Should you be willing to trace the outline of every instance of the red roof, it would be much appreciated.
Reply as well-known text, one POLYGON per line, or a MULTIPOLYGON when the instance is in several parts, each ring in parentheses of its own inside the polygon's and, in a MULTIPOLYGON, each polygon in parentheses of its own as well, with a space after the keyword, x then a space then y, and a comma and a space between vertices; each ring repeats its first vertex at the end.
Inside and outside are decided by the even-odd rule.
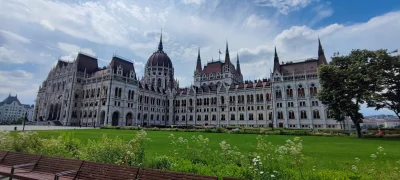
POLYGON ((217 62, 212 62, 207 64, 204 68, 202 72, 202 74, 206 74, 213 73, 221 72, 222 70, 222 66, 225 64, 220 61, 215 61, 217 62))

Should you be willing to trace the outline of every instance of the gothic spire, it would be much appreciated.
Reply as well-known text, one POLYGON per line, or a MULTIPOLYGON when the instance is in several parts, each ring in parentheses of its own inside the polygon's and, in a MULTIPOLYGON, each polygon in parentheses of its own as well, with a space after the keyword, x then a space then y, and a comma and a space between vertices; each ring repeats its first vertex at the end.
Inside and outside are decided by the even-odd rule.
POLYGON ((278 54, 277 53, 276 46, 275 46, 274 61, 274 67, 273 71, 277 70, 280 71, 280 67, 278 54))
POLYGON ((319 42, 318 49, 318 56, 324 56, 324 51, 321 44, 320 38, 318 36, 318 44, 319 42))
POLYGON ((237 71, 240 75, 241 73, 240 64, 239 60, 239 56, 237 52, 237 71))
POLYGON ((160 43, 159 41, 158 51, 163 51, 162 37, 162 30, 161 28, 160 43))
POLYGON ((327 64, 327 62, 324 52, 319 36, 318 39, 318 64, 327 64))
POLYGON ((225 64, 229 64, 228 65, 230 64, 230 59, 228 47, 228 41, 226 41, 226 51, 225 60, 225 64))
POLYGON ((198 54, 196 66, 196 71, 202 71, 201 63, 200 50, 200 46, 198 49, 198 54))

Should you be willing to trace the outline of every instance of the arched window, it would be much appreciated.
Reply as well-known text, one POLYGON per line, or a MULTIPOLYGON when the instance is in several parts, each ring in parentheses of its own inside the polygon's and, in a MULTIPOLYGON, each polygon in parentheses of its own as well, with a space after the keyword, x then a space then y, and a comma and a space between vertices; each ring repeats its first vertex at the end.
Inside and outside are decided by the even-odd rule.
POLYGON ((313 119, 320 119, 320 115, 318 110, 313 110, 313 119))
POLYGON ((313 82, 310 87, 310 96, 312 96, 313 97, 317 95, 317 88, 313 82))
POLYGON ((292 89, 290 85, 288 85, 286 91, 287 98, 288 97, 290 98, 293 97, 293 93, 292 89))
POLYGON ((268 116, 268 120, 272 120, 272 112, 270 112, 268 116))
POLYGON ((205 115, 205 116, 204 120, 207 121, 208 121, 208 115, 205 115))
POLYGON ((295 119, 295 116, 294 111, 289 111, 288 115, 289 119, 295 119))
POLYGON ((253 114, 251 112, 249 115, 249 120, 254 120, 253 114))
POLYGON ((300 112, 300 116, 302 116, 299 118, 303 119, 307 119, 307 115, 306 110, 305 112, 304 110, 300 112))
POLYGON ((278 111, 278 114, 277 119, 283 119, 283 115, 282 111, 278 111))
POLYGON ((244 114, 240 114, 240 120, 244 120, 244 114))
POLYGON ((198 115, 197 117, 197 121, 201 121, 201 115, 198 115))
POLYGON ((297 94, 298 92, 298 97, 305 97, 305 94, 304 89, 302 85, 299 85, 298 87, 298 91, 297 94))
POLYGON ((221 96, 221 104, 225 104, 224 101, 224 96, 221 96))
POLYGON ((327 119, 332 119, 333 117, 333 112, 329 110, 326 111, 327 119))
POLYGON ((276 95, 276 98, 282 98, 282 95, 280 87, 278 87, 280 86, 276 87, 275 91, 276 95))
POLYGON ((160 87, 161 87, 161 82, 162 84, 161 78, 158 78, 157 82, 157 86, 160 87))
POLYGON ((231 114, 231 120, 235 120, 235 115, 233 114, 231 114))
POLYGON ((215 121, 216 119, 216 115, 214 113, 212 116, 212 121, 215 121))
POLYGON ((269 101, 270 101, 270 94, 268 93, 266 93, 266 100, 269 101))
POLYGON ((263 117, 263 113, 259 113, 258 121, 259 120, 264 120, 263 117))

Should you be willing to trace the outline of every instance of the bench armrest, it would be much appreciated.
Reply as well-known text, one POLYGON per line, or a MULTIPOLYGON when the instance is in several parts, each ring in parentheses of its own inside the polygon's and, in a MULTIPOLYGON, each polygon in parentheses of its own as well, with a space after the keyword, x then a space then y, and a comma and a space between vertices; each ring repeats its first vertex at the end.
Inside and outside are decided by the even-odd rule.
POLYGON ((26 163, 28 164, 24 164, 16 165, 12 166, 11 171, 10 175, 11 174, 13 174, 15 169, 28 166, 32 166, 36 164, 37 163, 26 163))
POLYGON ((26 164, 15 165, 11 167, 15 169, 19 168, 29 166, 35 165, 35 163, 28 163, 26 164))
POLYGON ((59 179, 59 177, 70 174, 79 172, 79 170, 68 170, 70 171, 65 171, 58 173, 56 173, 54 179, 57 180, 59 179))

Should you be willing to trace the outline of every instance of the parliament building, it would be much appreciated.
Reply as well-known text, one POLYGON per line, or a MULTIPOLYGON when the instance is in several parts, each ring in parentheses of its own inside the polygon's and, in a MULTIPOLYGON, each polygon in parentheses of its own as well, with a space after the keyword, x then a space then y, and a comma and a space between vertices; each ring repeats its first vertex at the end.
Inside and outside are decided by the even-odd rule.
POLYGON ((174 68, 171 60, 164 50, 161 35, 158 50, 150 56, 145 66, 143 78, 138 79, 132 62, 121 57, 114 56, 108 66, 99 67, 97 58, 80 52, 74 61, 70 62, 59 60, 57 64, 50 72, 39 88, 33 117, 35 121, 54 121, 65 126, 140 126, 163 125, 186 126, 216 126, 220 127, 233 126, 303 128, 339 128, 339 123, 331 117, 325 106, 316 98, 320 87, 317 72, 319 66, 327 63, 322 46, 318 39, 318 57, 300 61, 293 61, 281 62, 275 47, 273 70, 269 79, 249 80, 244 81, 240 66, 239 56, 231 58, 227 42, 224 60, 208 62, 203 68, 199 49, 196 63, 194 67, 193 85, 182 88, 174 77, 174 68))

